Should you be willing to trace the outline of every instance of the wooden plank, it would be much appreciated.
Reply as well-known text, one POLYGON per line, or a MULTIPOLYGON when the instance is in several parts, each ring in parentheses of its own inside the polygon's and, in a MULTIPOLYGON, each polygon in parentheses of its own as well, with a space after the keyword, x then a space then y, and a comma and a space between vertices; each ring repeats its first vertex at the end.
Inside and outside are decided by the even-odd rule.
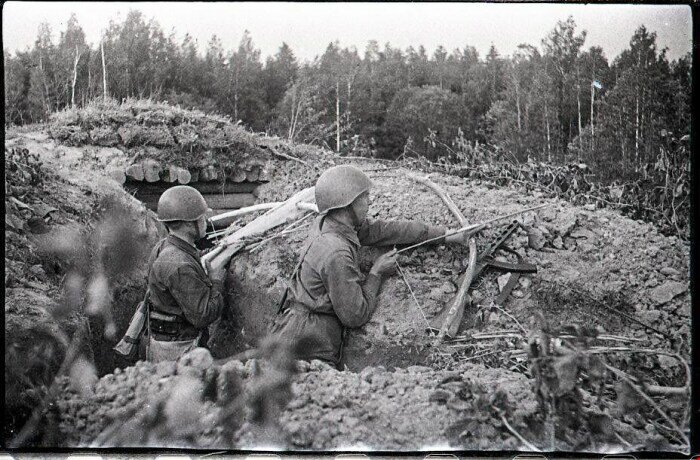
POLYGON ((160 180, 160 176, 161 166, 156 160, 152 159, 148 159, 143 162, 142 166, 144 173, 144 177, 147 182, 156 182, 160 180))
POLYGON ((263 211, 267 211, 278 206, 283 203, 277 202, 271 202, 269 203, 262 203, 234 210, 215 210, 210 220, 215 223, 229 219, 234 220, 239 217, 250 213, 263 211))
POLYGON ((258 181, 263 182, 267 182, 270 180, 271 176, 271 172, 267 167, 263 166, 261 169, 260 175, 259 176, 258 181))
POLYGON ((144 181, 144 172, 143 167, 141 163, 137 163, 131 165, 127 167, 125 173, 128 178, 135 181, 144 181))
POLYGON ((248 182, 257 182, 260 176, 261 167, 253 167, 251 170, 246 173, 246 178, 248 182))
POLYGON ((118 183, 123 185, 126 181, 126 176, 123 170, 121 169, 113 169, 109 171, 109 176, 118 183))
POLYGON ((281 203, 275 202, 270 203, 262 203, 255 205, 237 209, 213 209, 210 215, 209 228, 213 227, 214 229, 219 230, 227 228, 242 216, 253 213, 261 213, 279 205, 281 203))
POLYGON ((277 227, 289 221, 300 218, 307 211, 301 210, 297 207, 297 203, 302 202, 313 202, 314 198, 314 187, 310 187, 299 192, 280 205, 260 216, 244 227, 236 231, 223 239, 218 248, 202 257, 202 265, 205 265, 208 260, 215 259, 220 255, 221 259, 225 260, 240 249, 241 239, 246 237, 262 235, 267 231, 277 227))
POLYGON ((256 198, 252 193, 238 193, 236 194, 221 195, 219 194, 203 194, 205 200, 210 208, 223 209, 235 209, 243 207, 251 206, 255 204, 256 198))
POLYGON ((161 176, 164 182, 172 183, 177 182, 178 176, 178 169, 180 169, 173 165, 170 165, 165 168, 163 168, 163 172, 162 176, 161 176))
POLYGON ((236 168, 232 173, 229 178, 234 182, 238 183, 246 181, 247 177, 246 171, 240 168, 236 168))
POLYGON ((200 170, 200 174, 199 179, 200 181, 205 182, 214 181, 218 179, 218 173, 216 169, 213 165, 208 165, 200 170))

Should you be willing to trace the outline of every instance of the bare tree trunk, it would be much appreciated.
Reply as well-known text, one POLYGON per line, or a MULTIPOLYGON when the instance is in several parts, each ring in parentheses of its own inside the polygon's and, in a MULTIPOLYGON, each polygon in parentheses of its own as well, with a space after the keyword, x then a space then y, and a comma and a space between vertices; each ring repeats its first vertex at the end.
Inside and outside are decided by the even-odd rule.
POLYGON ((234 73, 234 120, 238 121, 238 110, 239 90, 239 86, 238 88, 239 83, 238 66, 236 66, 236 69, 234 73))
POLYGON ((44 88, 45 94, 44 98, 44 102, 46 113, 46 118, 51 111, 50 100, 49 90, 48 86, 45 72, 44 72, 42 55, 40 53, 39 66, 41 73, 41 77, 44 88))
POLYGON ((336 82, 336 152, 340 153, 340 108, 339 85, 339 79, 336 82))
POLYGON ((547 146, 547 159, 550 164, 552 159, 551 156, 551 143, 550 126, 548 110, 547 100, 545 96, 544 102, 544 106, 545 110, 544 113, 546 126, 547 146))
POLYGON ((107 86, 106 65, 104 49, 104 41, 102 41, 101 44, 101 56, 102 60, 103 80, 103 99, 106 100, 108 95, 107 90, 107 86))
POLYGON ((583 148, 583 144, 582 133, 583 135, 582 122, 581 104, 580 93, 580 82, 577 82, 577 98, 578 120, 578 134, 579 142, 578 161, 581 162, 581 155, 583 148))
POLYGON ((618 111, 619 116, 620 142, 620 148, 621 146, 623 172, 627 173, 626 172, 627 166, 627 162, 625 144, 625 132, 622 120, 623 119, 622 114, 624 110, 622 107, 618 111))
POLYGON ((294 113, 295 113, 296 93, 297 90, 296 86, 293 90, 292 95, 292 100, 290 105, 291 109, 290 120, 288 132, 288 140, 291 142, 293 139, 293 127, 295 122, 295 118, 294 113))
POLYGON ((346 117, 349 123, 351 111, 351 95, 352 87, 354 80, 356 74, 353 74, 351 78, 348 78, 347 85, 347 91, 346 112, 346 117))
POLYGON ((520 134, 521 130, 521 114, 520 95, 519 86, 518 82, 515 82, 516 97, 517 117, 517 123, 518 131, 520 134))
POLYGON ((640 107, 639 99, 639 95, 637 94, 636 100, 635 123, 635 173, 639 172, 639 129, 640 125, 639 112, 639 105, 640 107))
POLYGON ((640 106, 640 94, 639 75, 639 71, 641 64, 641 55, 638 51, 638 68, 635 104, 636 102, 635 123, 635 173, 639 173, 639 145, 640 113, 639 114, 640 106))
POLYGON ((591 86, 591 94, 590 115, 591 137, 591 143, 590 147, 591 151, 592 152, 595 146, 594 141, 594 137, 595 133, 594 128, 594 105, 595 91, 595 87, 592 83, 591 86))
POLYGON ((71 93, 71 107, 75 107, 75 89, 77 81, 77 68, 81 54, 79 51, 78 47, 76 45, 76 51, 73 70, 72 90, 71 93))

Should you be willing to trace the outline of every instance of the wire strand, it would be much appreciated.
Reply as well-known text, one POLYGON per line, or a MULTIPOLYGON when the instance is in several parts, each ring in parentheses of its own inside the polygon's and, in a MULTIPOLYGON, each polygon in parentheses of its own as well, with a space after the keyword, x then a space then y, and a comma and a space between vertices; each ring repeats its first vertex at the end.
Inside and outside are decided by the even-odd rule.
POLYGON ((431 328, 430 324, 419 302, 412 289, 412 288, 398 262, 396 261, 397 270, 401 276, 411 295, 415 303, 425 322, 429 331, 431 328))

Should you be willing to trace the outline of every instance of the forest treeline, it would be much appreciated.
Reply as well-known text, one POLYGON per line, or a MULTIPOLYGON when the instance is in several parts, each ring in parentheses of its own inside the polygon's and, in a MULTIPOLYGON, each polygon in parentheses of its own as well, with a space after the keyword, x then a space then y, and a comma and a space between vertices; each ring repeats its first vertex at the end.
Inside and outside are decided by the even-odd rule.
POLYGON ((587 163, 600 181, 645 179, 654 171, 686 168, 689 154, 682 141, 690 134, 691 54, 670 62, 664 49, 657 48, 656 35, 641 25, 630 39, 629 47, 610 63, 601 47, 585 47, 586 31, 578 31, 573 17, 559 22, 544 37, 538 47, 523 43, 509 56, 501 55, 493 46, 483 58, 472 45, 450 51, 441 46, 430 53, 422 46, 401 49, 371 41, 362 52, 333 42, 312 62, 301 63, 284 42, 275 55, 263 59, 246 30, 236 50, 225 50, 216 35, 210 39, 203 56, 189 33, 179 42, 174 33, 166 34, 155 20, 147 21, 139 11, 131 10, 122 22, 111 21, 99 44, 89 44, 74 14, 54 43, 49 25, 41 25, 33 48, 11 54, 5 49, 5 124, 23 124, 47 120, 49 113, 100 98, 147 97, 187 107, 226 114, 253 130, 278 135, 291 141, 320 144, 342 153, 384 157, 423 156, 433 161, 443 158, 476 159, 491 156, 520 162, 587 163))

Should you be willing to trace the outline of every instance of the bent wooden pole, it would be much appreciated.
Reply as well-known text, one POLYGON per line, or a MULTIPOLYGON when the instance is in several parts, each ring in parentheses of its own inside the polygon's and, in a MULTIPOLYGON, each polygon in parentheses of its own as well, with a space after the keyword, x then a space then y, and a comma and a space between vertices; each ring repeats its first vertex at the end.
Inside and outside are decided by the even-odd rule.
POLYGON ((224 220, 231 218, 239 217, 251 213, 261 211, 267 211, 280 205, 283 202, 270 202, 268 203, 262 203, 238 209, 230 211, 220 214, 212 216, 212 217, 208 219, 212 222, 216 222, 224 220))
POLYGON ((470 238, 469 243, 469 261, 467 270, 464 278, 440 329, 437 337, 435 343, 439 344, 444 338, 446 334, 453 338, 456 334, 467 304, 471 302, 471 298, 468 293, 471 284, 475 276, 477 255, 476 242, 474 238, 470 238))
POLYGON ((425 177, 414 174, 408 174, 409 178, 426 186, 433 190, 442 200, 457 219, 461 227, 468 225, 465 217, 448 194, 438 185, 432 181, 426 176, 425 177))
POLYGON ((242 240, 258 236, 291 220, 298 218, 304 213, 309 211, 303 209, 299 209, 298 203, 309 202, 314 202, 314 187, 309 187, 297 193, 287 200, 276 207, 261 215, 245 226, 222 239, 219 245, 222 249, 216 248, 202 257, 202 264, 219 257, 224 258, 229 257, 241 249, 240 244, 242 240))

